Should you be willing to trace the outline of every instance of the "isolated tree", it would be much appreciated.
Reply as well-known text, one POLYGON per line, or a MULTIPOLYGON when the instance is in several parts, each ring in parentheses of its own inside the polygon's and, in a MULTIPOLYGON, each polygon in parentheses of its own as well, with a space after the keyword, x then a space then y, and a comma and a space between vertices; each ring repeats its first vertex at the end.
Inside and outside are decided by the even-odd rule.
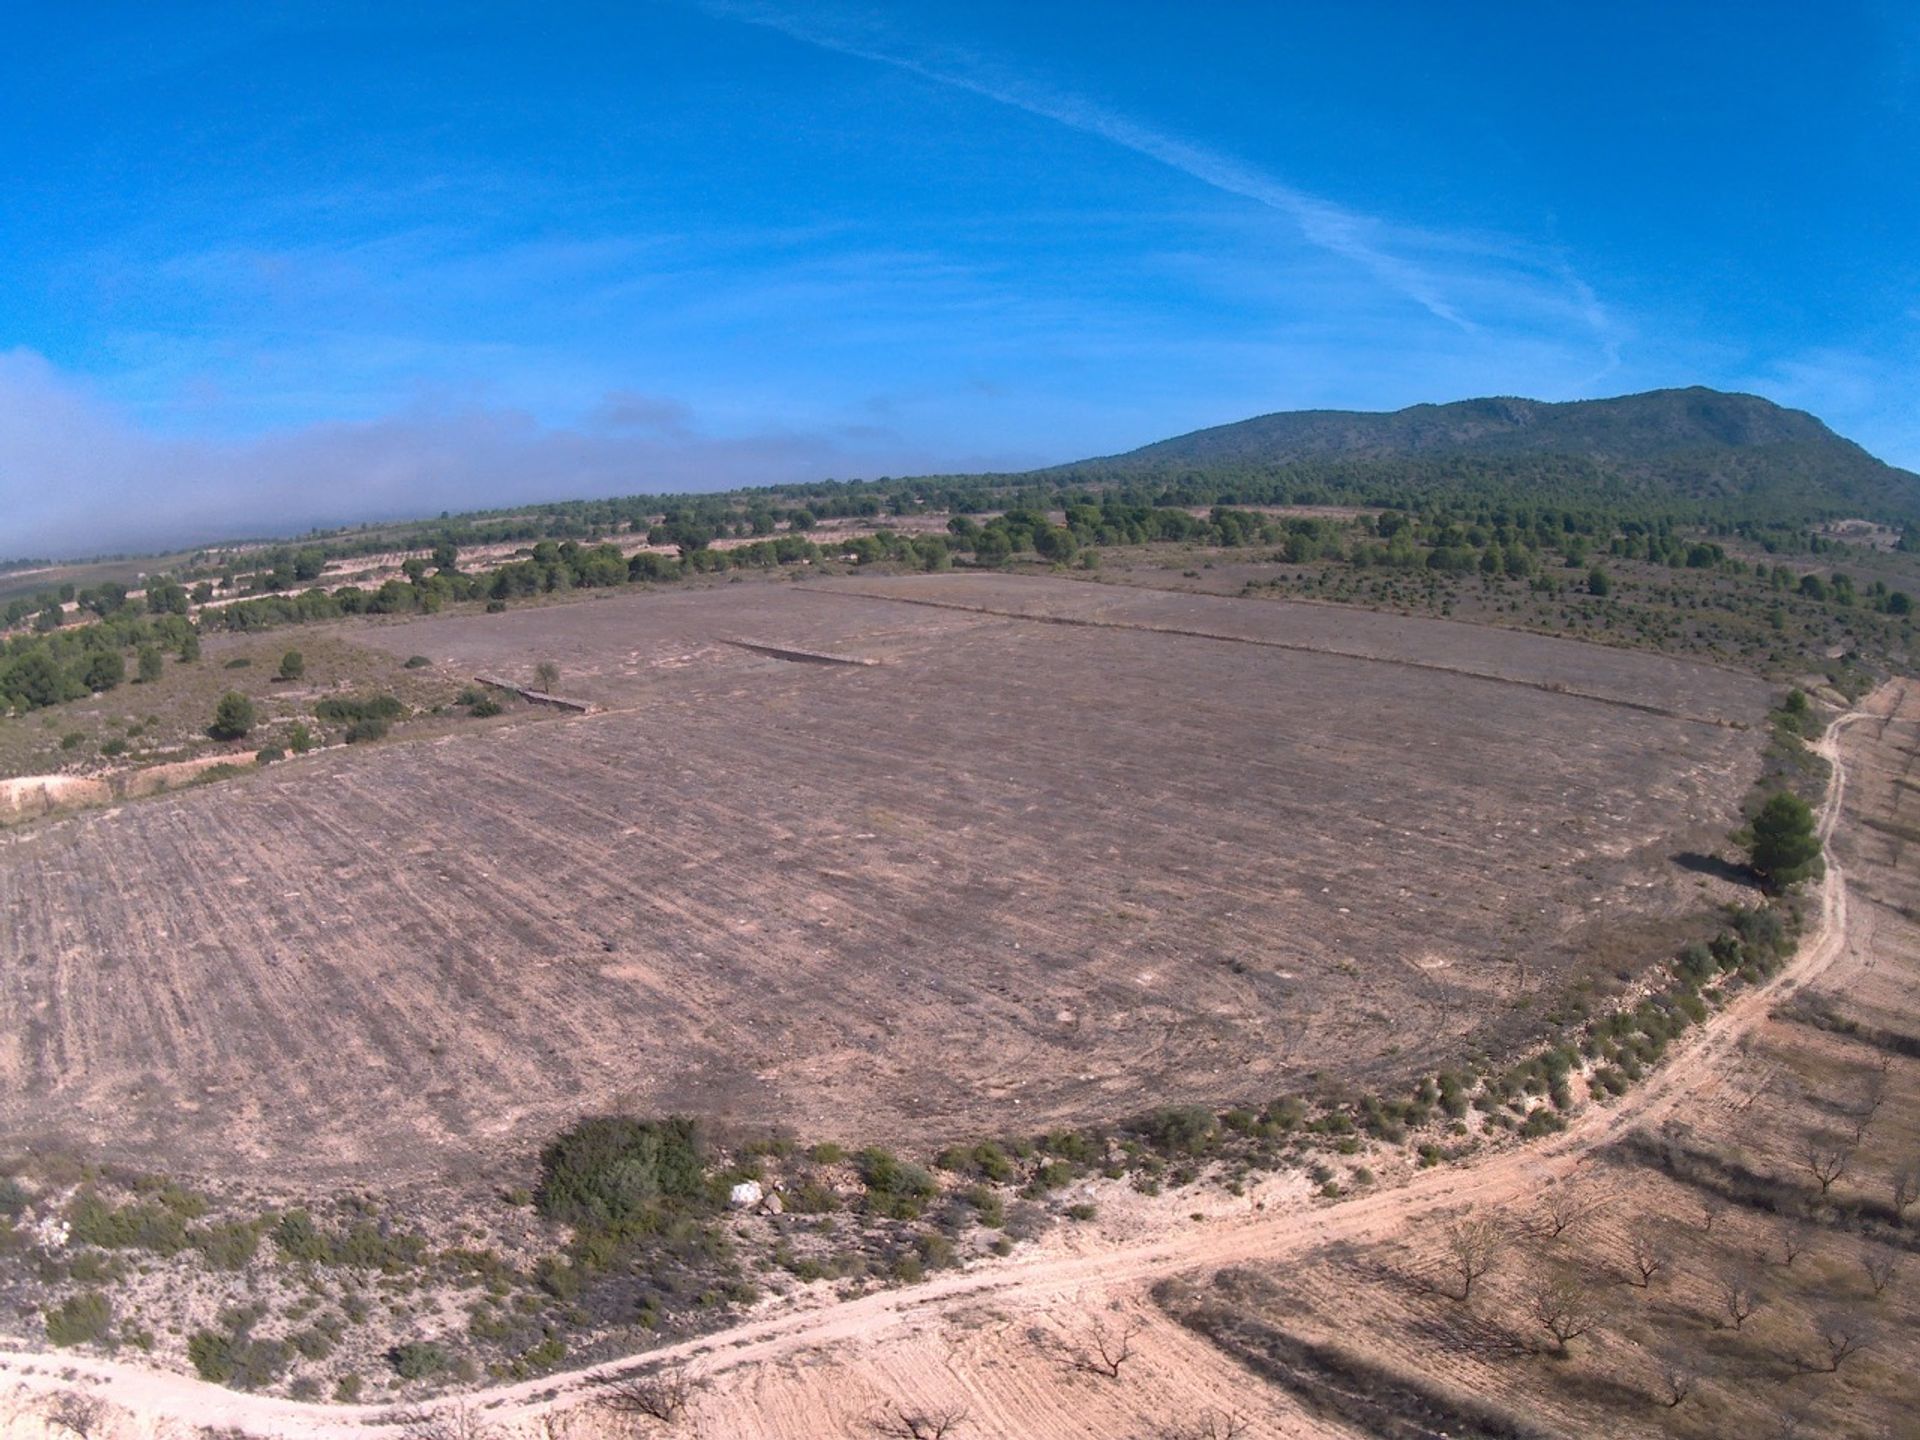
POLYGON ((560 670, 558 665, 550 660, 543 660, 536 665, 534 672, 536 689, 546 693, 552 693, 558 686, 560 679, 560 670))
POLYGON ((1698 1203, 1701 1215, 1701 1225, 1704 1233, 1711 1235, 1715 1224, 1725 1213, 1728 1207, 1727 1201, 1722 1197, 1708 1191, 1700 1197, 1698 1203))
POLYGON ((1238 1440, 1247 1434, 1250 1422, 1238 1412, 1207 1410, 1190 1421, 1165 1424, 1156 1433, 1156 1440, 1238 1440))
POLYGON ((1765 1302, 1765 1295, 1752 1271, 1742 1267, 1730 1272, 1722 1277, 1719 1286, 1721 1309, 1738 1332, 1746 1322, 1765 1302))
POLYGON ((1074 1370, 1118 1380, 1123 1366, 1133 1356, 1133 1342, 1143 1328, 1142 1322, 1132 1318, 1118 1321, 1096 1316, 1083 1326, 1069 1354, 1069 1362, 1074 1370))
POLYGON ((1863 1141, 1868 1130, 1886 1102, 1889 1082, 1885 1064, 1868 1073, 1859 1099, 1848 1111, 1852 1124, 1852 1138, 1856 1145, 1863 1141))
POLYGON ((1661 1352, 1657 1360, 1660 1385, 1660 1399, 1667 1408, 1676 1408, 1693 1394, 1699 1383, 1699 1365, 1687 1352, 1677 1347, 1668 1347, 1661 1352))
POLYGON ((1495 1221, 1469 1218, 1455 1223, 1449 1227, 1445 1237, 1445 1252, 1450 1270, 1459 1279, 1458 1291, 1450 1297, 1463 1303, 1470 1299, 1473 1285, 1493 1269, 1507 1246, 1507 1235, 1495 1221))
POLYGON ((1536 1213, 1535 1225, 1539 1233, 1549 1239, 1556 1239, 1592 1214, 1597 1207, 1592 1202, 1563 1186, 1549 1191, 1542 1199, 1536 1213))
POLYGON ((179 659, 186 663, 196 662, 200 659, 201 651, 200 640, 197 632, 189 630, 182 639, 179 652, 179 659))
POLYGON ((160 679, 162 675, 164 662, 161 651, 154 645, 142 645, 137 652, 137 679, 139 683, 151 683, 160 679))
POLYGON ((1597 597, 1606 597, 1611 592, 1611 582, 1606 572, 1598 567, 1594 567, 1590 571, 1587 580, 1587 585, 1589 593, 1597 597))
POLYGON ((1783 790, 1767 799, 1752 823, 1748 857, 1752 871, 1770 891, 1782 891, 1810 875, 1821 854, 1821 846, 1812 809, 1797 796, 1783 790))
POLYGON ((1629 1282, 1643 1289, 1649 1289, 1654 1278, 1668 1266, 1668 1251, 1655 1236, 1638 1230, 1629 1243, 1629 1264, 1633 1277, 1629 1282))
POLYGON ((1877 1298, 1883 1295, 1898 1273, 1900 1257, 1898 1251, 1869 1244, 1863 1244, 1860 1255, 1860 1262, 1873 1294, 1877 1298))
POLYGON ((1825 1350, 1825 1363, 1817 1367, 1828 1373, 1836 1373, 1846 1361, 1872 1343, 1873 1331, 1870 1323, 1865 1317, 1846 1310, 1828 1311, 1815 1322, 1816 1332, 1825 1350))
POLYGON ((218 701, 210 733, 215 739, 232 740, 244 738, 255 724, 255 710, 250 698, 237 691, 228 691, 218 701))
POLYGON ((291 649, 282 656, 278 673, 280 679, 286 681, 297 681, 304 675, 304 658, 300 651, 291 649))
POLYGON ((1553 1337, 1556 1343, 1555 1354, 1567 1355, 1569 1342, 1595 1329, 1604 1318, 1604 1307, 1595 1290, 1571 1269, 1557 1268, 1536 1279, 1527 1296, 1528 1311, 1537 1323, 1553 1337))
POLYGON ((1781 1225, 1777 1237, 1784 1265, 1790 1269, 1798 1257, 1810 1250, 1817 1227, 1805 1217, 1798 1217, 1787 1221, 1781 1225))
POLYGON ((874 1434, 894 1440, 941 1440, 957 1433, 968 1421, 968 1411, 958 1407, 907 1409, 897 1406, 871 1419, 869 1423, 874 1434))
POLYGON ((1908 1162, 1895 1170, 1889 1181, 1892 1205, 1897 1217, 1903 1221, 1907 1210, 1920 1198, 1920 1162, 1908 1162))
POLYGON ((1803 1139, 1798 1153, 1802 1165, 1817 1183, 1820 1195, 1825 1196, 1836 1181, 1844 1175, 1853 1152, 1853 1144, 1842 1137, 1823 1132, 1811 1131, 1803 1139))

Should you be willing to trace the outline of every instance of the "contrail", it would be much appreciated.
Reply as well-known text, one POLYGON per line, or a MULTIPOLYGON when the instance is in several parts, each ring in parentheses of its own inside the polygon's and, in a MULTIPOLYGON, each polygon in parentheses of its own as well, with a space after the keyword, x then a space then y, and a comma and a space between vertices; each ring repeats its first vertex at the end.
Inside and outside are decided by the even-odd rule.
POLYGON ((1382 249, 1368 237, 1380 222, 1294 188, 1232 158, 1157 131, 1080 97, 1051 93, 1011 78, 983 79, 979 62, 968 57, 953 57, 959 63, 950 69, 829 32, 777 7, 745 0, 701 0, 700 8, 713 15, 772 30, 811 46, 901 70, 936 84, 960 90, 1097 137, 1158 162, 1205 185, 1255 202, 1290 218, 1309 243, 1359 265, 1442 320, 1471 333, 1478 328, 1442 295, 1422 269, 1382 249))

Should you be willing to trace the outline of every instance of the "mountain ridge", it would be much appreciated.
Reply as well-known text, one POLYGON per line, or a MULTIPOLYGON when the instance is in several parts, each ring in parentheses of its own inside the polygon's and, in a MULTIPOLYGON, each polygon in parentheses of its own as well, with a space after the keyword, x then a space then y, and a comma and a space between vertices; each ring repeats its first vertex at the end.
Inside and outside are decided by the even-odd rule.
POLYGON ((1205 428, 1061 469, 1144 474, 1189 468, 1271 468, 1403 461, 1512 462, 1528 456, 1582 462, 1625 490, 1694 501, 1760 500, 1920 519, 1920 475, 1886 464, 1809 413, 1752 395, 1695 386, 1589 400, 1550 402, 1506 395, 1420 404, 1393 411, 1302 410, 1276 412, 1205 428))

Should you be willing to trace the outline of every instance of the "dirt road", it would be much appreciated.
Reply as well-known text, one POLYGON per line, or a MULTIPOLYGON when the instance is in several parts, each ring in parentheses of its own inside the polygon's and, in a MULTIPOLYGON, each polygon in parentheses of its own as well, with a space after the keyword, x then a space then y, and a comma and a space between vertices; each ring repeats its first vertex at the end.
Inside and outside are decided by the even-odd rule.
MULTIPOLYGON (((1821 915, 1792 962, 1775 979, 1746 991, 1697 1029, 1650 1081, 1611 1105, 1590 1105, 1558 1137, 1499 1150, 1471 1166, 1426 1170, 1399 1187, 1340 1202, 1194 1222, 1140 1243, 1113 1247, 1061 1239, 1047 1253, 850 1301, 782 1313, 650 1353, 646 1364, 684 1364, 709 1380, 688 1433, 744 1439, 848 1434, 888 1400, 965 1407, 970 1435, 1069 1436, 1126 1435, 1154 1415, 1192 1416, 1214 1405, 1254 1417, 1247 1435, 1345 1434, 1317 1419, 1275 1408, 1286 1403, 1152 1309, 1144 1292, 1163 1277, 1304 1254, 1335 1241, 1368 1242, 1450 1211, 1525 1203, 1604 1144, 1639 1126, 1657 1126, 1686 1103, 1708 1099, 1723 1081, 1722 1064, 1782 996, 1826 974, 1851 945, 1845 872, 1831 858, 1819 894, 1821 915), (1047 1358, 1048 1344, 1070 1346, 1085 1317, 1115 1309, 1143 1325, 1127 1386, 1087 1380, 1047 1358)), ((367 1434, 375 1424, 393 1434, 391 1407, 317 1405, 236 1393, 191 1379, 68 1354, 17 1353, 0 1356, 0 1381, 26 1397, 84 1389, 142 1417, 149 1434, 164 1421, 316 1440, 367 1434)), ((466 1408, 491 1425, 533 1427, 589 1396, 598 1384, 641 1363, 633 1361, 482 1391, 436 1408, 466 1408)), ((1833 834, 1847 795, 1840 736, 1857 721, 1902 713, 1920 703, 1920 689, 1894 680, 1831 726, 1816 747, 1834 766, 1820 821, 1823 838, 1833 834)))

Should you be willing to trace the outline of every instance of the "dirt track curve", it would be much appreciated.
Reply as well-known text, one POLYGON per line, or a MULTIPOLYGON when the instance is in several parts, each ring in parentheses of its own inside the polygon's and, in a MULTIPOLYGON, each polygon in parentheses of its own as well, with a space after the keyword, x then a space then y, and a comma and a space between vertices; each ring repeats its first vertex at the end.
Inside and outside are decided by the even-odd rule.
MULTIPOLYGON (((1849 948, 1847 877, 1830 856, 1820 891, 1820 917, 1792 962, 1770 981, 1747 990, 1706 1022, 1647 1083, 1610 1105, 1590 1105, 1557 1137, 1501 1149, 1474 1165, 1422 1171, 1397 1188, 1331 1204, 1221 1218, 1141 1243, 1054 1253, 944 1276, 920 1285, 773 1315, 619 1362, 436 1402, 438 1408, 468 1407, 491 1424, 526 1423, 579 1402, 610 1377, 660 1363, 686 1362, 710 1381, 701 1409, 722 1419, 695 1432, 734 1437, 843 1434, 848 1401, 825 1393, 846 1382, 830 1365, 837 1351, 887 1352, 947 1321, 964 1337, 992 1326, 1007 1334, 1021 1331, 1009 1316, 1034 1321, 1109 1304, 1140 1305, 1146 1286, 1169 1276, 1296 1256, 1336 1241, 1370 1242, 1437 1212, 1526 1200, 1585 1161, 1597 1148, 1637 1127, 1660 1124, 1686 1102, 1707 1097, 1723 1082, 1723 1062, 1782 996, 1824 975, 1849 948), (759 1419, 769 1366, 791 1369, 780 1422, 759 1419), (817 1409, 810 1415, 791 1413, 795 1393, 811 1387, 817 1409)), ((393 1432, 393 1406, 332 1406, 238 1393, 191 1378, 65 1353, 16 1352, 0 1355, 0 1382, 33 1395, 80 1389, 98 1394, 157 1426, 167 1422, 310 1440, 393 1432)), ((978 1375, 977 1357, 949 1335, 935 1361, 945 1374, 926 1378, 951 1391, 956 1383, 974 1404, 972 1434, 1084 1435, 1083 1406, 1072 1397, 1050 1402, 1054 1420, 993 1405, 995 1377, 978 1375)), ((1830 837, 1843 809, 1847 781, 1838 739, 1847 726, 1900 714, 1920 698, 1908 682, 1895 680, 1832 724, 1815 747, 1833 766, 1819 821, 1822 839, 1830 837)), ((1345 1433, 1297 1415, 1249 1434, 1345 1433)), ((1207 1365, 1197 1341, 1179 1364, 1207 1365)), ((1184 1333, 1168 1323, 1164 1344, 1178 1349, 1184 1333)), ((1003 1356, 983 1368, 1007 1369, 1003 1356)))

